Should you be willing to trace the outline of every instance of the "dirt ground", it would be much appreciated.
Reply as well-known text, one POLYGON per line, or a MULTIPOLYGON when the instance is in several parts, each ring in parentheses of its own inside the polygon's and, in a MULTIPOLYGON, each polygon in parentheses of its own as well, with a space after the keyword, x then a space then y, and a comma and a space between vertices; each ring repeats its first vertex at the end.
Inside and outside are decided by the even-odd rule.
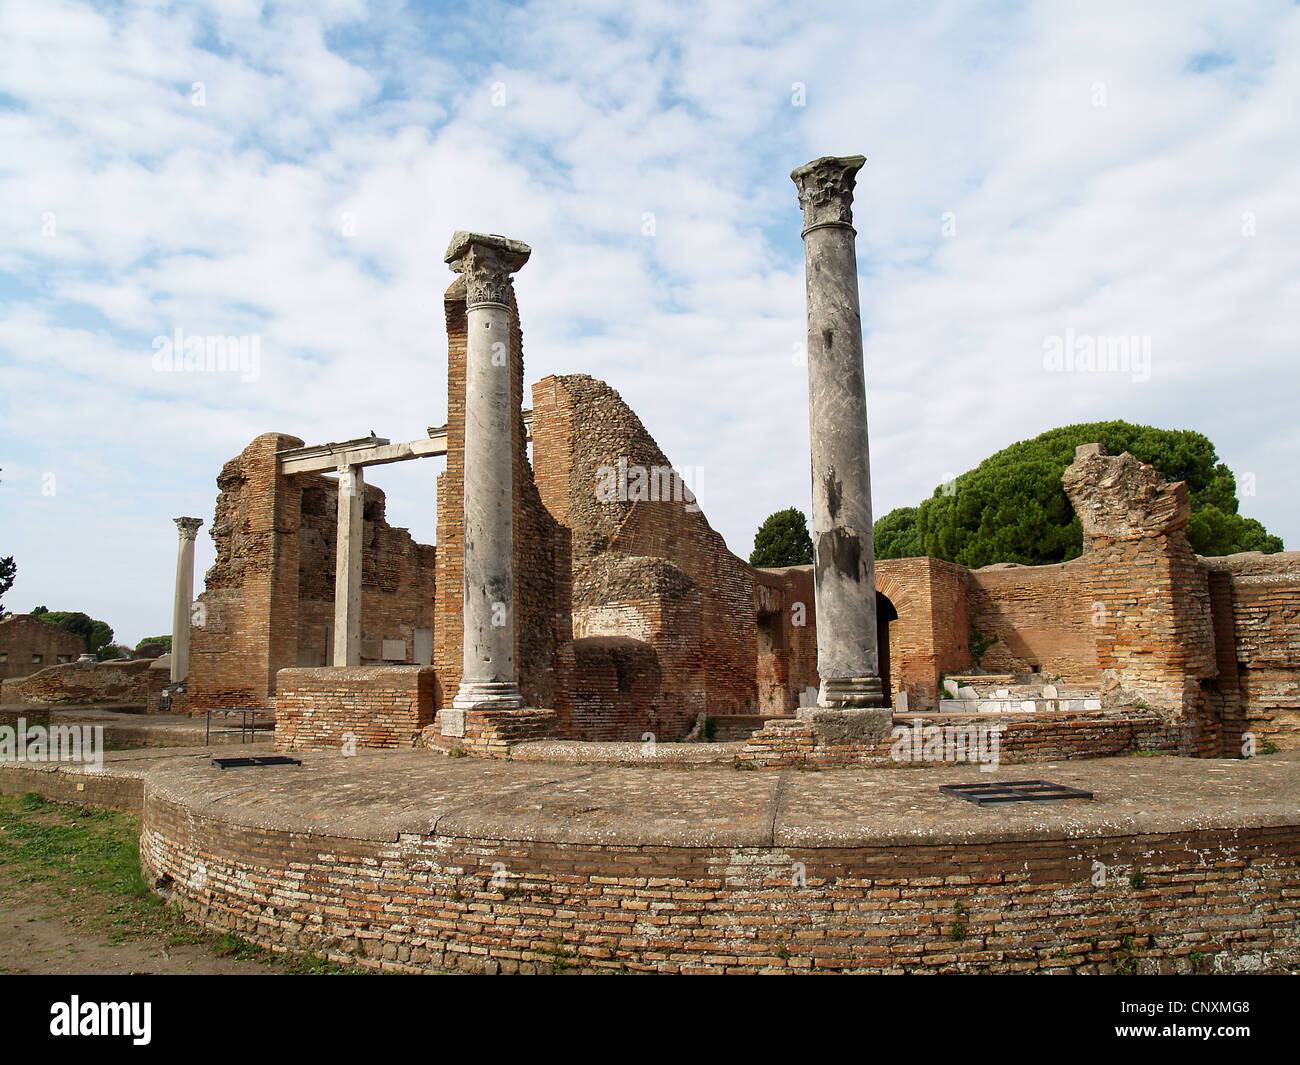
POLYGON ((94 974, 117 975, 150 974, 223 974, 262 975, 276 972, 274 965, 261 961, 216 956, 206 943, 173 942, 169 947, 166 934, 153 933, 117 942, 96 931, 82 927, 36 899, 12 900, 7 891, 0 914, 0 974, 94 974))

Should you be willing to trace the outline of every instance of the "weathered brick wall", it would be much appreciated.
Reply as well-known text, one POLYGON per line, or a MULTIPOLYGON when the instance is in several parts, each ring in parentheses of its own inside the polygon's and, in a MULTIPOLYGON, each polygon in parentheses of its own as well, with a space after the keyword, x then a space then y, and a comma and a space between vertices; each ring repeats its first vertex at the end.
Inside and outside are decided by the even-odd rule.
POLYGON ((1084 536, 1082 591, 1091 608, 1102 694, 1107 703, 1147 704, 1187 724, 1189 755, 1214 756, 1223 750, 1220 723, 1206 696, 1206 683, 1215 680, 1217 669, 1207 573, 1188 543, 1184 532, 1191 503, 1185 483, 1173 482, 1127 453, 1111 457, 1099 443, 1077 448, 1075 460, 1063 475, 1063 484, 1081 520, 1084 536))
POLYGON ((151 679, 160 689, 158 671, 151 671, 152 660, 98 662, 88 668, 74 663, 49 667, 27 677, 6 679, 0 690, 0 701, 7 703, 36 703, 51 704, 96 703, 149 706, 151 679))
POLYGON ((1218 675, 1209 697, 1222 716, 1225 752, 1234 753, 1248 731, 1260 742, 1268 741, 1284 748, 1300 747, 1300 551, 1269 555, 1250 553, 1200 560, 1208 574, 1214 611, 1218 675))
POLYGON ((816 689, 820 683, 817 666, 815 599, 811 566, 755 570, 755 606, 758 646, 757 665, 758 711, 764 714, 791 714, 800 704, 800 695, 810 688, 816 689))
MULTIPOLYGON (((1036 713, 1029 715, 954 715, 927 713, 923 718, 896 715, 894 730, 879 743, 818 745, 811 727, 797 720, 772 721, 751 735, 737 760, 764 769, 799 768, 828 768, 857 765, 883 767, 906 766, 925 759, 916 756, 933 733, 925 730, 955 726, 999 727, 997 760, 1010 763, 1106 757, 1137 752, 1185 753, 1192 742, 1186 722, 1172 722, 1155 711, 1114 711, 1106 712, 1036 713), (912 738, 918 728, 919 739, 912 738)), ((964 760, 975 762, 974 754, 964 760)))
POLYGON ((890 656, 890 691, 895 696, 903 689, 926 705, 937 698, 940 675, 969 667, 968 635, 969 631, 968 589, 969 572, 964 567, 932 558, 879 560, 876 565, 876 585, 878 594, 886 597, 899 617, 889 624, 890 656))
MULTIPOLYGON (((969 621, 983 638, 994 640, 981 657, 979 667, 994 673, 1040 673, 1045 680, 1058 677, 1066 683, 1095 688, 1100 684, 1091 587, 1087 585, 1089 563, 1077 560, 1058 565, 1042 566, 996 565, 968 572, 969 621)), ((954 619, 954 628, 961 625, 961 619, 954 619)))
POLYGON ((273 707, 276 672, 297 665, 299 555, 297 533, 301 523, 302 477, 279 477, 276 452, 303 445, 299 438, 269 432, 256 438, 240 455, 225 464, 216 482, 220 491, 210 532, 216 548, 216 560, 205 576, 205 589, 199 596, 202 624, 191 627, 191 666, 187 684, 190 708, 273 707))
MULTIPOLYGON (((206 577, 199 623, 191 628, 192 649, 188 696, 190 709, 274 706, 276 674, 287 667, 327 665, 332 648, 337 531, 337 480, 321 474, 278 475, 276 452, 301 445, 301 440, 281 434, 264 434, 224 467, 217 481, 220 491, 211 532, 218 556, 206 577)), ((434 628, 435 547, 415 543, 407 530, 387 525, 383 491, 367 483, 363 510, 362 637, 363 662, 382 662, 382 640, 402 639, 408 661, 413 661, 415 628, 434 628)))
MULTIPOLYGON (((670 484, 667 499, 602 498, 597 489, 610 482, 609 470, 668 471, 670 463, 634 413, 609 386, 586 375, 547 377, 533 386, 534 461, 538 491, 551 517, 566 526, 571 538, 567 550, 571 579, 579 581, 597 558, 664 559, 681 571, 698 591, 699 621, 681 616, 682 625, 700 640, 695 661, 681 660, 694 674, 686 694, 711 714, 753 713, 757 703, 757 635, 754 570, 731 554, 688 493, 670 484)), ((651 642, 660 656, 663 676, 674 675, 672 659, 686 654, 685 640, 672 647, 670 630, 662 629, 651 642)), ((580 603, 575 585, 573 607, 583 617, 586 635, 625 634, 621 628, 598 633, 592 626, 601 604, 589 599, 580 603)), ((557 700, 562 708, 566 697, 563 688, 557 700)))
MULTIPOLYGON (((386 520, 386 494, 375 485, 366 484, 363 511, 362 594, 361 613, 362 665, 382 663, 383 640, 400 640, 404 645, 406 662, 414 664, 415 629, 433 629, 436 558, 436 547, 416 543, 405 528, 391 527, 386 520)), ((304 477, 299 538, 300 572, 297 664, 301 666, 331 666, 336 585, 338 480, 325 476, 304 477)))
POLYGON ((19 614, 0 621, 0 680, 25 677, 44 669, 65 662, 74 661, 87 650, 86 641, 79 636, 34 615, 19 614))
POLYGON ((572 630, 575 638, 571 685, 562 695, 558 709, 563 736, 578 739, 638 739, 648 731, 669 742, 684 737, 700 713, 711 712, 703 646, 701 593, 692 580, 674 565, 660 558, 605 554, 588 561, 573 578, 572 630), (610 687, 611 670, 619 672, 606 649, 621 645, 600 643, 606 637, 635 641, 642 648, 636 654, 640 683, 628 684, 629 668, 620 670, 625 683, 610 687))
POLYGON ((692 709, 685 701, 662 698, 664 688, 676 682, 671 675, 665 678, 660 657, 650 645, 627 637, 599 636, 574 640, 575 686, 561 722, 561 735, 587 741, 640 741, 648 732, 660 740, 680 740, 694 724, 692 709))
MULTIPOLYGON (((557 583, 556 551, 563 553, 567 542, 543 505, 534 482, 522 412, 523 390, 523 348, 518 309, 512 290, 510 345, 512 416, 514 563, 514 606, 515 658, 519 686, 527 706, 550 708, 557 704, 556 682, 557 648, 568 633, 567 586, 557 583)), ((438 479, 437 586, 434 619, 434 661, 440 681, 439 706, 455 697, 463 671, 463 608, 465 376, 467 314, 464 280, 458 277, 443 297, 448 338, 447 467, 438 479)))
POLYGON ((400 666, 346 667, 282 669, 277 679, 275 746, 277 750, 340 750, 350 736, 357 748, 408 748, 414 746, 422 730, 434 720, 434 670, 430 667, 400 666))
POLYGON ((312 951, 335 960, 391 970, 498 972, 765 972, 800 971, 1046 973, 1289 971, 1300 964, 1300 932, 1293 914, 1300 892, 1300 831, 1295 826, 1204 830, 1077 839, 1043 838, 953 843, 794 848, 622 846, 428 835, 381 842, 238 827, 211 810, 188 807, 148 789, 140 854, 146 876, 190 918, 270 947, 312 951), (1094 860, 1112 871, 1102 887, 1092 884, 1094 860), (794 886, 791 869, 802 867, 803 885, 794 886), (508 880, 492 879, 504 866, 508 880))

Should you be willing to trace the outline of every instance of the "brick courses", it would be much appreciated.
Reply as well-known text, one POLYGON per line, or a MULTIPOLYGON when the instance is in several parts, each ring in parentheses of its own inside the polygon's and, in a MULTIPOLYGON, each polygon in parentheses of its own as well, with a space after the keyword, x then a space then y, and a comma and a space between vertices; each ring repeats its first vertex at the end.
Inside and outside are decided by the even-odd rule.
POLYGON ((415 747, 423 729, 433 721, 435 671, 430 667, 403 666, 343 667, 285 669, 279 673, 276 706, 275 749, 341 749, 349 739, 359 748, 415 747))
POLYGON ((1284 972, 1299 964, 1300 830, 1293 826, 1196 830, 1096 837, 1012 839, 914 845, 783 847, 580 844, 429 833, 374 840, 235 824, 214 807, 193 808, 147 786, 141 852, 145 875, 190 918, 276 949, 310 950, 336 960, 393 971, 714 973, 851 971, 885 973, 1063 973, 1284 972), (1092 884, 1096 860, 1110 869, 1105 885, 1092 884))

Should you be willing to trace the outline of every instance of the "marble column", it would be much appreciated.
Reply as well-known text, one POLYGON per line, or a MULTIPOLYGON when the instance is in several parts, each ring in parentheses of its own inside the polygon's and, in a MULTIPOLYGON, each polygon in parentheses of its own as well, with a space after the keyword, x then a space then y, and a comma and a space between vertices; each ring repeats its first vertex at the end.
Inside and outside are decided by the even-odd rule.
POLYGON ((531 250, 526 244, 499 236, 457 231, 444 258, 466 283, 467 329, 464 464, 464 538, 463 675, 449 715, 444 711, 443 734, 462 735, 465 710, 519 709, 524 703, 517 684, 514 635, 513 537, 513 460, 510 345, 510 275, 527 263, 531 250))
POLYGON ((184 681, 188 676, 190 652, 190 625, 193 594, 194 549, 197 532, 203 523, 202 519, 193 517, 179 517, 174 519, 179 537, 175 584, 170 666, 170 681, 174 684, 184 681))
POLYGON ((334 640, 333 645, 333 666, 359 666, 361 662, 361 597, 362 551, 364 532, 364 475, 362 466, 344 465, 338 469, 334 640))
POLYGON ((872 519, 865 384, 857 270, 851 207, 856 173, 866 162, 862 156, 820 158, 792 171, 804 216, 802 234, 805 245, 808 331, 808 358, 812 469, 812 536, 815 554, 815 589, 818 668, 821 681, 817 707, 837 710, 885 707, 886 700, 879 675, 872 519))

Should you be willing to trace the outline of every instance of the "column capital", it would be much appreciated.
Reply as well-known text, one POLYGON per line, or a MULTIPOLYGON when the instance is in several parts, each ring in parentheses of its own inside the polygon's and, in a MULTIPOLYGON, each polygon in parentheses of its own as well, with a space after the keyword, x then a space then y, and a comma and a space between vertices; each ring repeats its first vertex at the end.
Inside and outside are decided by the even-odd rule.
POLYGON ((852 202, 857 172, 867 162, 863 155, 845 157, 821 157, 791 171, 791 178, 797 186, 800 205, 804 213, 803 236, 812 229, 824 226, 837 226, 852 227, 852 202))
POLYGON ((178 517, 173 520, 177 526, 179 535, 182 540, 188 540, 193 541, 196 537, 198 531, 203 523, 203 519, 194 517, 178 517))
POLYGON ((462 274, 466 282, 467 306, 485 303, 509 304, 510 274, 519 270, 529 259, 532 250, 527 244, 498 235, 456 231, 453 236, 443 260, 456 272, 462 274))

